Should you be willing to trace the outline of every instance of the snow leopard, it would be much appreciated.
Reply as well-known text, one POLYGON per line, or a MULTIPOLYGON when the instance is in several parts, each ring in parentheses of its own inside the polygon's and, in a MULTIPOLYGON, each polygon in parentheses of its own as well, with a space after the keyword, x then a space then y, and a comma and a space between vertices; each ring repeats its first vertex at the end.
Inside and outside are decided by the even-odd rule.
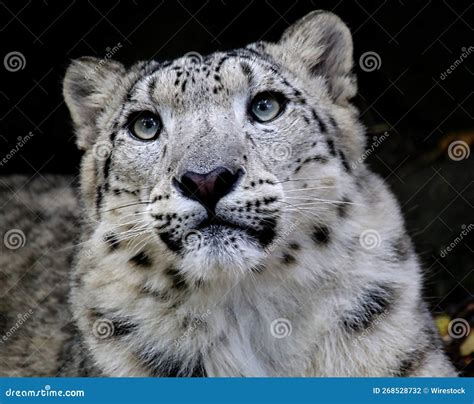
POLYGON ((432 316, 423 298, 421 265, 405 227, 398 202, 382 179, 364 163, 365 130, 353 101, 357 92, 351 31, 339 17, 327 11, 313 11, 286 29, 277 42, 259 41, 239 49, 202 55, 193 52, 175 60, 139 62, 128 68, 115 60, 84 57, 73 61, 67 70, 62 91, 73 121, 78 147, 84 152, 80 172, 81 228, 70 272, 69 302, 72 324, 57 356, 57 374, 65 376, 120 376, 183 377, 456 376, 455 370, 444 353, 432 316))

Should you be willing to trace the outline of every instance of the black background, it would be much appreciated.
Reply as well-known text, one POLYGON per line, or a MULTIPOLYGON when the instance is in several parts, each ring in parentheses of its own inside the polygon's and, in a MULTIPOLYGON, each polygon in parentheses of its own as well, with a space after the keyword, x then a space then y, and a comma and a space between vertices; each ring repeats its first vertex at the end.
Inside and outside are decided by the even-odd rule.
POLYGON ((386 131, 390 135, 367 161, 386 179, 399 199, 427 275, 426 294, 433 310, 455 312, 474 296, 472 231, 445 258, 440 255, 441 250, 459 236, 462 229, 473 221, 473 157, 457 161, 450 159, 446 150, 452 140, 462 140, 471 146, 473 142, 473 69, 474 54, 469 56, 442 80, 441 76, 473 43, 473 3, 465 1, 315 1, 165 1, 78 1, 73 2, 55 1, 0 2, 1 57, 12 51, 21 52, 26 60, 23 69, 11 73, 0 63, 0 159, 18 143, 18 137, 32 133, 32 137, 15 156, 0 168, 0 174, 25 173, 32 176, 50 172, 77 175, 80 155, 75 146, 68 112, 62 99, 61 81, 70 60, 85 55, 103 57, 113 46, 122 45, 114 58, 128 65, 143 59, 169 59, 191 51, 203 54, 217 50, 238 47, 257 40, 276 40, 287 26, 314 9, 332 10, 347 23, 353 32, 355 48, 355 68, 358 74, 360 91, 356 101, 368 130, 368 143, 386 131), (382 62, 377 70, 368 73, 360 68, 359 57, 367 51, 376 52, 382 62))

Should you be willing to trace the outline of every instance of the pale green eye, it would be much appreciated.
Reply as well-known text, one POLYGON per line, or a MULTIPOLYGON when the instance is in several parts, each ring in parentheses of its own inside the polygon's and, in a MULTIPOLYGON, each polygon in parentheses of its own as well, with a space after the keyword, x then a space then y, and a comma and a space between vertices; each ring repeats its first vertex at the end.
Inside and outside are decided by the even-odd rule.
POLYGON ((267 122, 275 118, 279 115, 282 110, 283 105, 278 94, 267 92, 261 93, 255 96, 251 103, 250 108, 250 113, 257 121, 262 122, 267 122))
POLYGON ((152 113, 147 111, 143 111, 136 114, 132 119, 129 128, 133 135, 138 138, 142 140, 153 140, 157 138, 162 127, 160 119, 156 115, 152 113))

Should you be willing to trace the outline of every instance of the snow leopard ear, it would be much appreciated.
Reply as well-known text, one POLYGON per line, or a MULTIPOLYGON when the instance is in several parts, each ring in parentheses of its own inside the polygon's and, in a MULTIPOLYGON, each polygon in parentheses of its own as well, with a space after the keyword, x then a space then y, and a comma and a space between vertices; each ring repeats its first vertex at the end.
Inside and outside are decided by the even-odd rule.
POLYGON ((97 118, 100 113, 103 109, 113 92, 114 87, 118 84, 125 73, 123 65, 118 62, 90 57, 83 57, 73 61, 67 70, 63 83, 63 95, 66 103, 70 111, 75 128, 77 137, 76 141, 79 148, 84 150, 93 144, 97 130, 95 126, 97 118))
POLYGON ((293 70, 305 70, 300 73, 324 77, 328 85, 330 94, 337 104, 345 105, 356 94, 357 88, 355 76, 352 72, 353 62, 353 50, 352 37, 349 29, 339 17, 329 12, 318 10, 310 13, 288 28, 283 34, 279 42, 283 52, 282 56, 293 70))

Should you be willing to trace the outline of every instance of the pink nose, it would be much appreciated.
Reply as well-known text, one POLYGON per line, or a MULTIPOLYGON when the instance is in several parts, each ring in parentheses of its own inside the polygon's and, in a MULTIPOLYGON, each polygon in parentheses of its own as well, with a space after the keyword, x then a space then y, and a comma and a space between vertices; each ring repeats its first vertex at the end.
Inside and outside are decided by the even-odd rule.
POLYGON ((179 181, 174 181, 175 185, 181 193, 181 194, 190 199, 196 200, 209 210, 213 210, 220 199, 232 191, 236 184, 242 173, 241 169, 237 170, 235 174, 223 167, 218 167, 208 173, 202 174, 190 171, 185 172, 179 181))

